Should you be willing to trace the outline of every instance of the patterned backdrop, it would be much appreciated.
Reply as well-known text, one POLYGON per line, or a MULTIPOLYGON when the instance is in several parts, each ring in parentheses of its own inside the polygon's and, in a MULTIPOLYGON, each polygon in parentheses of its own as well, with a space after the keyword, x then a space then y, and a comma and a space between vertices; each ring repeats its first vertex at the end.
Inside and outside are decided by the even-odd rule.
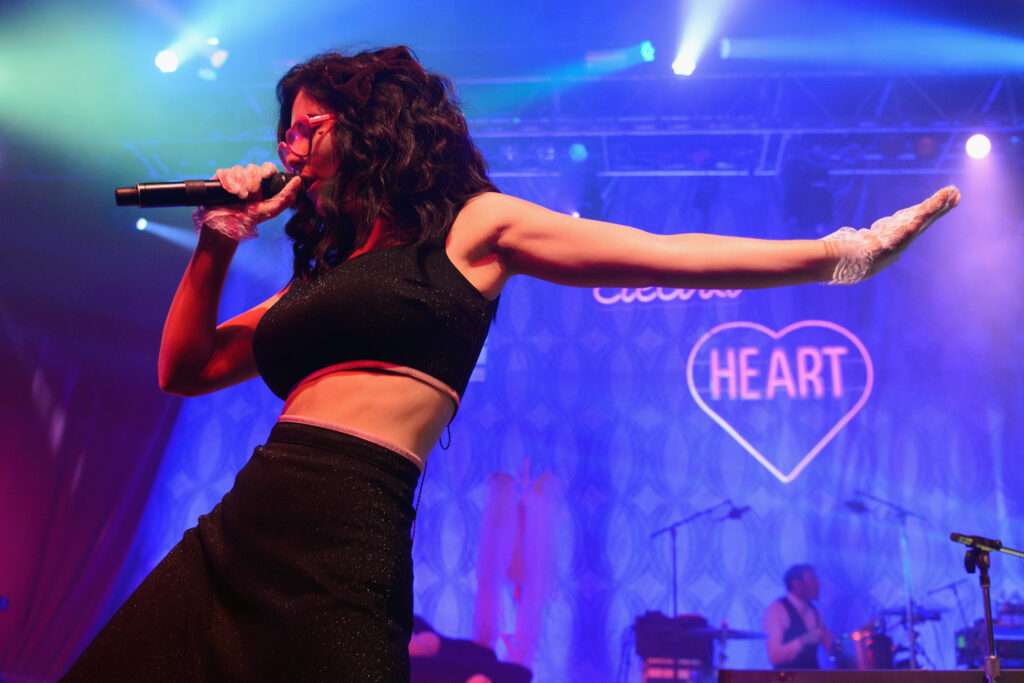
MULTIPOLYGON (((672 558, 669 537, 650 534, 727 499, 752 509, 740 519, 721 519, 728 506, 683 525, 677 535, 679 611, 744 630, 760 630, 765 605, 782 594, 781 575, 791 563, 812 562, 822 580, 821 610, 835 634, 854 630, 905 599, 899 515, 857 492, 904 506, 912 585, 921 603, 948 610, 919 628, 923 664, 954 667, 953 631, 982 616, 978 581, 962 570, 962 547, 948 541, 951 530, 1022 542, 1024 468, 1019 465, 1021 361, 1022 215, 1006 188, 965 176, 956 178, 831 178, 835 223, 862 227, 953 180, 965 191, 965 203, 881 277, 852 289, 812 285, 769 291, 570 289, 520 277, 511 282, 451 435, 451 446, 431 455, 423 486, 414 546, 416 610, 446 636, 473 635, 478 553, 490 482, 505 472, 521 494, 542 474, 557 482, 562 496, 543 513, 555 542, 546 544, 526 526, 522 554, 549 553, 554 567, 541 586, 544 608, 534 666, 535 681, 614 681, 640 679, 630 627, 646 611, 672 611, 672 558), (963 617, 952 589, 928 593, 956 581, 963 617), (847 501, 865 502, 866 511, 856 512, 847 501)), ((254 446, 264 439, 281 404, 260 382, 185 402, 112 609, 195 520, 217 502, 254 446)), ((815 229, 786 219, 785 188, 775 178, 621 178, 601 182, 600 216, 662 233, 692 230, 759 237, 815 237, 815 229)), ((225 318, 277 290, 287 275, 287 245, 270 227, 264 239, 243 247, 226 291, 225 318)), ((503 190, 557 209, 573 199, 556 178, 500 179, 503 190)), ((1024 588, 1024 562, 994 557, 993 594, 998 601, 1024 588)), ((739 640, 727 646, 729 667, 765 668, 763 642, 739 640)), ((501 598, 501 630, 514 633, 514 602, 510 587, 501 598)), ((906 631, 890 617, 892 639, 906 645, 906 631)))

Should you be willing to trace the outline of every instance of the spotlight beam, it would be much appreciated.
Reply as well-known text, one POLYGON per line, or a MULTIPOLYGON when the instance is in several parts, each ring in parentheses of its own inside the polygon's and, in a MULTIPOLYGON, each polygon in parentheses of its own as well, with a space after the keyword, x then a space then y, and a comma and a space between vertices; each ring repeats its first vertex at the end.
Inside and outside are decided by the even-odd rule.
POLYGON ((136 222, 136 230, 146 233, 152 234, 166 241, 190 251, 194 249, 197 239, 194 231, 189 229, 155 222, 142 219, 136 222), (139 223, 143 223, 143 227, 139 227, 139 223))
POLYGON ((814 65, 835 68, 852 68, 891 71, 895 70, 952 71, 975 73, 1024 70, 1024 40, 1016 36, 1004 35, 961 27, 907 20, 894 17, 875 16, 873 26, 862 26, 863 18, 838 13, 829 24, 848 28, 828 33, 777 35, 753 38, 731 37, 723 40, 723 56, 729 59, 814 65))
POLYGON ((707 46, 721 23, 723 17, 729 8, 732 0, 692 0, 688 5, 678 52, 672 66, 674 72, 679 75, 691 75, 696 69, 697 65, 707 46))

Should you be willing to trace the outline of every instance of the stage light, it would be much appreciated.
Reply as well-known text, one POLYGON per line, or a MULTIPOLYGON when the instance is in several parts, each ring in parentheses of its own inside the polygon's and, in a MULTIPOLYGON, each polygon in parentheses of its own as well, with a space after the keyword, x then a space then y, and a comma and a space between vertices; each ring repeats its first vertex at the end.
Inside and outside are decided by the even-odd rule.
POLYGON ((179 60, 176 54, 170 50, 164 50, 158 53, 154 61, 159 70, 165 73, 173 72, 178 68, 179 60))
POLYGON ((680 56, 673 62, 672 67, 674 73, 678 75, 687 76, 692 75, 696 68, 696 64, 693 59, 682 56, 680 56))
POLYGON ((216 80, 217 76, 216 72, 212 69, 208 67, 201 67, 197 73, 198 77, 202 80, 208 81, 212 81, 216 80))
POLYGON ((730 38, 723 38, 720 42, 719 51, 721 59, 727 59, 731 56, 732 48, 732 44, 730 38))
POLYGON ((687 3, 679 49, 671 67, 677 75, 690 75, 694 72, 701 57, 722 22, 724 16, 731 8, 732 0, 692 0, 687 3))
POLYGON ((655 49, 651 41, 645 41, 640 45, 641 59, 645 62, 653 62, 655 58, 655 49))
POLYGON ((219 39, 216 37, 211 37, 207 39, 207 44, 212 46, 216 46, 219 45, 219 39))
POLYGON ((228 51, 224 49, 218 49, 211 54, 210 59, 211 65, 215 68, 220 68, 226 61, 228 57, 228 51))
POLYGON ((991 142, 984 134, 975 134, 968 139, 965 146, 966 151, 969 156, 975 159, 981 159, 986 157, 991 151, 991 142))
POLYGON ((581 163, 585 161, 588 157, 588 151, 585 145, 581 143, 572 143, 568 149, 569 158, 574 162, 581 163))
POLYGON ((148 224, 147 220, 144 218, 139 218, 136 223, 136 229, 140 231, 144 231, 148 224))
POLYGON ((557 157, 556 151, 553 145, 547 144, 543 144, 535 149, 536 158, 543 163, 549 163, 554 162, 557 157))

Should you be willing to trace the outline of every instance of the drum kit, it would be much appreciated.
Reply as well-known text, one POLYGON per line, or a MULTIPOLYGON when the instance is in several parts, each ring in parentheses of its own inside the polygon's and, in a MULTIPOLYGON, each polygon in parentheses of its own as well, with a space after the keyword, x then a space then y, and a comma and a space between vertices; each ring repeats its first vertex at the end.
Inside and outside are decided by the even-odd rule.
POLYGON ((903 669, 912 667, 909 659, 906 655, 909 651, 907 647, 895 646, 889 632, 899 627, 915 629, 917 625, 929 621, 938 621, 946 608, 915 605, 909 624, 907 619, 908 609, 902 606, 884 609, 877 617, 858 629, 835 638, 831 650, 830 656, 837 669, 850 670, 903 669))
POLYGON ((659 612, 648 612, 635 620, 634 629, 636 652, 643 661, 642 682, 665 680, 689 681, 696 683, 717 680, 716 669, 724 668, 726 643, 732 640, 764 639, 765 633, 732 629, 725 624, 720 627, 709 626, 705 618, 697 614, 678 615, 671 618, 659 612), (717 663, 714 655, 717 648, 717 663))
MULTIPOLYGON (((637 652, 644 660, 644 681, 670 677, 676 680, 702 680, 697 673, 712 668, 712 646, 717 643, 718 668, 724 667, 726 641, 734 640, 765 639, 766 633, 732 629, 724 626, 717 628, 708 626, 702 617, 687 615, 671 619, 659 613, 650 612, 638 619, 635 625, 637 652)), ((911 669, 908 646, 896 645, 893 637, 900 628, 914 629, 922 623, 939 620, 948 608, 914 605, 911 621, 907 620, 907 608, 902 606, 883 609, 878 616, 854 631, 843 634, 834 638, 830 654, 834 667, 841 670, 911 669)))

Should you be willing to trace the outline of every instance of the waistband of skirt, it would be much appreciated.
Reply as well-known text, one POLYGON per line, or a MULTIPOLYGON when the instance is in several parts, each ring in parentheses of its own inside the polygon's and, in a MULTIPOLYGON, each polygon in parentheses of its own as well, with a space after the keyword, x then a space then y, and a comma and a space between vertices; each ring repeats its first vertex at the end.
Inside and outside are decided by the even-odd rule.
POLYGON ((420 469, 406 457, 381 445, 348 433, 298 422, 278 421, 273 427, 267 439, 267 444, 276 443, 299 445, 335 453, 340 457, 349 457, 390 472, 414 484, 419 479, 420 469))

